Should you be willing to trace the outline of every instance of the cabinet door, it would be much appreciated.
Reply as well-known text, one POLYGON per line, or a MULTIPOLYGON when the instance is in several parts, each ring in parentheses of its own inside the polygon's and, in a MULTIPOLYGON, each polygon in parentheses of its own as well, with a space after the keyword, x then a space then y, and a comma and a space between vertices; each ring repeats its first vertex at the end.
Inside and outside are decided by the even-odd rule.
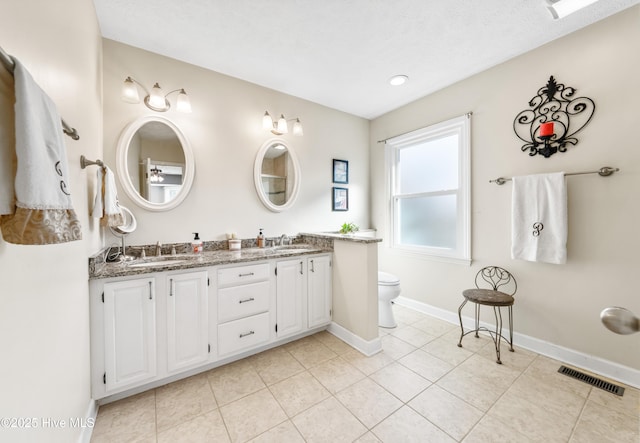
POLYGON ((156 334, 155 313, 156 309, 155 290, 155 280, 151 278, 147 278, 104 284, 105 363, 105 382, 107 391, 118 389, 126 386, 140 384, 156 376, 156 334))
POLYGON ((311 328, 327 324, 331 321, 332 297, 332 281, 331 256, 319 256, 317 257, 308 258, 307 266, 308 292, 307 296, 308 300, 308 327, 311 328))
POLYGON ((305 318, 304 313, 305 305, 303 304, 305 293, 305 282, 304 275, 306 264, 306 260, 302 259, 297 259, 277 262, 276 292, 277 302, 276 323, 277 321, 277 336, 281 337, 302 331, 305 327, 304 322, 305 318))
POLYGON ((168 290, 167 299, 167 365, 169 372, 173 372, 203 363, 208 360, 208 350, 209 346, 208 339, 208 306, 207 271, 170 275, 166 277, 168 290))

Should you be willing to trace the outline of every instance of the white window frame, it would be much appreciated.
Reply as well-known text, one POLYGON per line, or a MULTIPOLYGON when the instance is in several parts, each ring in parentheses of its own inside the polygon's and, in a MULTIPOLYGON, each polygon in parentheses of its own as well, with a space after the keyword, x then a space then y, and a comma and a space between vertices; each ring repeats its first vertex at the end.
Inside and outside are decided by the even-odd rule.
POLYGON ((425 258, 469 265, 471 262, 470 203, 470 113, 405 134, 386 140, 389 202, 388 211, 390 248, 395 251, 418 255, 425 258), (458 153, 458 185, 457 189, 451 189, 407 195, 399 194, 397 190, 399 186, 397 174, 400 150, 409 147, 453 134, 457 134, 459 138, 458 153), (422 196, 450 195, 454 193, 457 197, 457 220, 456 241, 457 247, 454 249, 400 244, 399 203, 401 199, 422 196))

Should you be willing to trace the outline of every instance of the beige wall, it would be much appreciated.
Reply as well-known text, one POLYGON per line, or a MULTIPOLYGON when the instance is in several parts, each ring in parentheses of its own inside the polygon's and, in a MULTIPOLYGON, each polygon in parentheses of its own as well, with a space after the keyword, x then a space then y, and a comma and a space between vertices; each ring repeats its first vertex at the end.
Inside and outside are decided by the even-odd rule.
POLYGON ((401 279, 404 296, 454 312, 462 300, 461 291, 472 284, 474 275, 481 266, 502 265, 515 274, 519 284, 514 313, 517 332, 640 370, 640 336, 618 336, 606 330, 599 321, 599 312, 609 305, 625 306, 640 315, 640 294, 638 287, 640 236, 640 152, 637 141, 640 93, 640 5, 626 11, 461 82, 376 119, 371 124, 372 221, 380 236, 388 237, 385 196, 384 146, 375 141, 451 118, 472 111, 472 267, 426 260, 395 253, 382 245, 379 254, 380 268, 397 274, 401 279), (606 179, 593 175, 568 177, 569 207, 568 263, 564 266, 512 260, 510 256, 510 228, 511 182, 501 187, 487 182, 499 176, 524 175, 545 172, 594 170, 606 165, 619 167, 622 172, 606 179), (595 101, 596 109, 592 122, 577 136, 580 144, 548 159, 523 153, 512 128, 514 118, 551 76, 595 101))
MULTIPOLYGON (((253 238, 261 227, 267 237, 298 233, 302 231, 337 230, 345 221, 353 221, 366 228, 369 221, 369 121, 233 78, 109 40, 104 40, 104 159, 114 170, 116 146, 122 130, 131 121, 143 115, 162 115, 171 119, 180 127, 191 144, 196 161, 196 170, 193 188, 186 200, 175 209, 164 213, 154 213, 135 206, 120 189, 119 196, 122 204, 130 208, 138 218, 138 230, 127 239, 132 244, 186 242, 192 239, 191 233, 197 231, 204 241, 224 239, 225 233, 236 232, 240 238, 253 238), (301 167, 302 179, 298 201, 289 211, 274 213, 265 208, 257 197, 253 180, 253 168, 256 154, 265 141, 275 136, 262 128, 262 117, 266 109, 274 116, 284 113, 288 118, 299 117, 304 125, 304 136, 298 137, 288 134, 282 137, 296 153, 301 167), (181 114, 172 109, 163 114, 153 113, 142 104, 132 105, 120 100, 121 83, 130 75, 149 88, 157 81, 167 91, 183 87, 190 96, 193 114, 181 114), (350 160, 350 209, 348 213, 331 211, 331 170, 333 157, 350 160)), ((107 242, 118 242, 112 235, 107 235, 107 242)), ((169 97, 175 107, 175 93, 169 97)))
POLYGON ((81 429, 69 427, 69 418, 85 418, 90 402, 89 365, 89 318, 87 274, 87 256, 99 247, 100 241, 95 225, 88 217, 89 200, 95 183, 95 170, 88 172, 80 169, 79 160, 81 153, 92 158, 102 156, 101 81, 101 42, 93 4, 90 0, 66 0, 58 2, 44 2, 37 0, 3 1, 0 16, 0 46, 23 62, 35 79, 54 101, 65 120, 79 131, 81 138, 76 142, 65 136, 73 203, 82 225, 83 240, 65 244, 46 246, 15 246, 0 240, 0 347, 1 351, 0 378, 0 417, 21 417, 48 418, 67 421, 67 428, 48 428, 9 430, 0 427, 0 441, 25 441, 70 442, 78 439, 81 429))

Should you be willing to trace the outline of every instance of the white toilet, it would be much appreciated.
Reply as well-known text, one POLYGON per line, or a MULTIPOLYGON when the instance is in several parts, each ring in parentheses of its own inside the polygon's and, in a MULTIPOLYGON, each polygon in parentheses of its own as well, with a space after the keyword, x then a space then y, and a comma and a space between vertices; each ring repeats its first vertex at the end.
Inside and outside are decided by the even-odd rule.
POLYGON ((400 286, 400 281, 398 277, 390 273, 379 271, 378 274, 378 286, 379 308, 378 306, 379 327, 392 328, 397 326, 392 309, 391 301, 398 297, 401 291, 400 286))

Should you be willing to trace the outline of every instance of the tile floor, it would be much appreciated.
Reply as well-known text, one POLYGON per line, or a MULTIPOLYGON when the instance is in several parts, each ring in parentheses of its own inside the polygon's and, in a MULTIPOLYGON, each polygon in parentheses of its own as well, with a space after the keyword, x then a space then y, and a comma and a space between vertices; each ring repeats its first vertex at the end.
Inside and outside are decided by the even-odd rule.
POLYGON ((276 442, 517 442, 640 442, 640 391, 627 387, 622 398, 557 373, 560 362, 517 348, 514 354, 503 349, 503 365, 496 365, 493 345, 488 337, 466 336, 461 349, 456 346, 459 336, 457 326, 396 305, 394 309, 399 325, 394 329, 379 329, 384 351, 371 357, 364 356, 327 332, 322 332, 222 367, 100 407, 91 442, 276 442))

